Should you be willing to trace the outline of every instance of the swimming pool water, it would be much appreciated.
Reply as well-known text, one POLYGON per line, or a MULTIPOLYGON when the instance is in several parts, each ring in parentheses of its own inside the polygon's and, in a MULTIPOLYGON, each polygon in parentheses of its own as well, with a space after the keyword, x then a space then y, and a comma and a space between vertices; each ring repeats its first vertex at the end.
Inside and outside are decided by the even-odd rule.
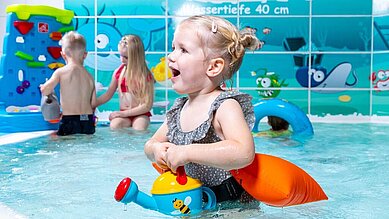
MULTIPOLYGON (((143 153, 143 144, 158 128, 160 124, 152 124, 148 132, 139 132, 128 130, 111 132, 108 127, 99 127, 93 136, 80 135, 63 137, 45 136, 18 143, 0 146, 0 202, 29 218, 160 218, 165 216, 157 212, 144 209, 132 203, 124 210, 124 206, 114 200, 113 195, 117 185, 124 177, 129 176, 138 184, 140 190, 148 194, 155 179, 158 175, 143 153)), ((389 211, 386 206, 389 202, 389 152, 387 132, 389 125, 381 124, 334 124, 316 123, 314 125, 315 136, 302 142, 289 139, 255 139, 257 152, 275 155, 290 161, 307 171, 322 187, 330 200, 283 208, 277 208, 260 204, 259 208, 239 212, 235 209, 208 213, 200 217, 251 218, 389 218, 389 211)))

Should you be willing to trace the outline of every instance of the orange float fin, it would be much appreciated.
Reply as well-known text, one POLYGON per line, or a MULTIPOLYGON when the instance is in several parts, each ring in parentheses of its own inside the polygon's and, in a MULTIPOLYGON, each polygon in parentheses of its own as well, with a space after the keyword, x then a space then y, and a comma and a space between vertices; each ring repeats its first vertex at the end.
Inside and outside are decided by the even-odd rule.
POLYGON ((328 198, 318 183, 307 173, 305 171, 294 164, 278 157, 264 154, 256 154, 253 163, 246 167, 238 170, 232 170, 230 171, 235 178, 249 194, 258 200, 272 206, 282 207, 296 205, 323 200, 327 200, 328 198))

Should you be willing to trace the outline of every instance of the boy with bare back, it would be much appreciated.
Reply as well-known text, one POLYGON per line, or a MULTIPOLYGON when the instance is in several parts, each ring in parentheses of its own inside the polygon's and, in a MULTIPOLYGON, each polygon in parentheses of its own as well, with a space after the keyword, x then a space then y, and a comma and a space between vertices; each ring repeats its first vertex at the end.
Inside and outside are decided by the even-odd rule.
POLYGON ((95 132, 94 111, 93 107, 96 103, 96 92, 93 78, 86 70, 83 65, 84 60, 87 54, 86 49, 86 42, 84 37, 76 32, 72 31, 65 34, 61 40, 62 49, 61 54, 67 64, 64 67, 60 68, 55 71, 50 79, 45 82, 40 88, 42 95, 48 95, 53 92, 54 89, 59 82, 60 86, 60 99, 62 111, 62 117, 57 135, 67 135, 79 133, 84 134, 92 134, 95 132))

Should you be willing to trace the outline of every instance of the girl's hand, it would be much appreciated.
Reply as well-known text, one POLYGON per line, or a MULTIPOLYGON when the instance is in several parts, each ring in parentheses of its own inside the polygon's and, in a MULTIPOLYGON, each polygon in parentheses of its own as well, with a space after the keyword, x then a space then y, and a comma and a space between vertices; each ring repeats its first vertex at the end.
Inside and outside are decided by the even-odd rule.
POLYGON ((174 173, 176 172, 178 167, 180 166, 184 166, 187 162, 187 158, 186 151, 187 146, 181 146, 173 145, 169 147, 166 152, 166 161, 167 165, 174 173))
POLYGON ((155 143, 153 147, 153 151, 155 162, 159 166, 164 169, 169 169, 169 168, 166 162, 166 153, 169 147, 173 146, 175 145, 168 142, 164 142, 162 143, 155 143))
POLYGON ((121 112, 119 111, 115 111, 111 113, 110 112, 109 119, 110 121, 116 118, 120 118, 121 116, 121 112))

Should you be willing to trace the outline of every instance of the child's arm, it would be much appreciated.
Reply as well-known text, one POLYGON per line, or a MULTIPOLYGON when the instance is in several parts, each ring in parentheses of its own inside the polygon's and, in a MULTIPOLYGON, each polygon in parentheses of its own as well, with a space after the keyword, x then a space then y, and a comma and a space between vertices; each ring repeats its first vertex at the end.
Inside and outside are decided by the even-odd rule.
POLYGON ((95 110, 97 106, 96 90, 96 86, 95 88, 94 84, 93 82, 93 88, 91 100, 91 105, 93 110, 95 110))
POLYGON ((166 158, 166 162, 169 168, 176 172, 176 168, 190 162, 211 166, 228 170, 241 168, 246 166, 253 161, 255 154, 255 148, 251 131, 245 120, 240 104, 233 99, 224 101, 216 113, 214 122, 215 126, 220 126, 223 135, 225 140, 219 142, 207 144, 195 144, 175 146, 174 144, 167 149, 166 158))
POLYGON ((130 109, 114 112, 117 116, 115 117, 120 117, 124 118, 132 116, 140 115, 146 113, 150 111, 152 107, 153 101, 149 101, 148 103, 142 103, 135 107, 130 109))
POLYGON ((40 85, 40 90, 42 95, 46 95, 46 96, 54 92, 54 90, 55 86, 59 83, 60 79, 59 74, 60 76, 60 71, 59 69, 55 71, 54 72, 49 80, 48 80, 42 85, 40 85))
POLYGON ((115 77, 115 72, 112 74, 112 78, 109 86, 107 91, 96 99, 96 103, 95 107, 97 107, 105 103, 110 100, 116 91, 118 86, 118 83, 115 77))
POLYGON ((126 118, 131 116, 135 116, 144 114, 150 111, 151 109, 152 108, 154 95, 150 95, 149 98, 146 103, 141 103, 137 106, 130 109, 122 110, 114 112, 110 115, 111 119, 119 117, 126 118))
POLYGON ((169 169, 168 168, 166 164, 166 152, 169 147, 170 146, 174 144, 169 143, 167 138, 166 136, 168 129, 166 123, 166 119, 165 121, 152 137, 151 139, 146 142, 144 147, 144 151, 148 159, 154 162, 155 162, 161 167, 165 169, 169 169))

